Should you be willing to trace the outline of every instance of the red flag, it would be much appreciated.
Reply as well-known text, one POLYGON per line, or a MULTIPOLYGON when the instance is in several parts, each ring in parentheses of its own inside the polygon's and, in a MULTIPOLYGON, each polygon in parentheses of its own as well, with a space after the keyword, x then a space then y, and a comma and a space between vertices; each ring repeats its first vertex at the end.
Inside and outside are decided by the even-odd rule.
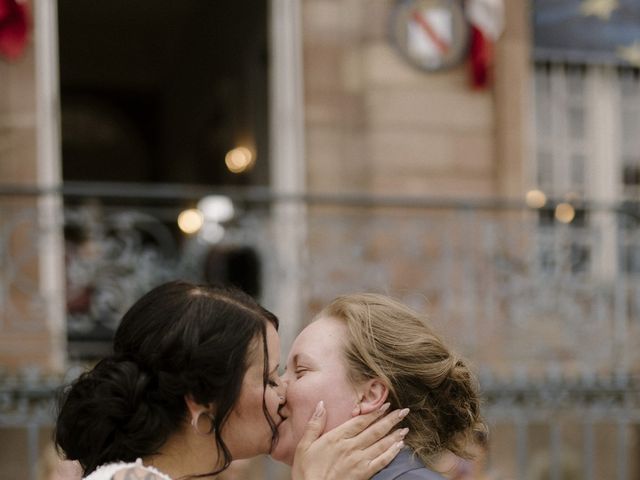
POLYGON ((471 85, 476 89, 482 89, 487 87, 490 83, 491 68, 493 64, 493 42, 484 35, 482 30, 472 24, 471 31, 470 60, 471 85))
POLYGON ((504 6, 502 0, 467 0, 466 10, 468 19, 471 24, 470 67, 470 77, 473 88, 480 89, 486 88, 490 85, 494 55, 494 44, 502 32, 504 25, 504 6))
POLYGON ((28 12, 27 5, 23 3, 19 3, 15 0, 0 0, 0 55, 9 60, 17 60, 26 48, 28 37, 28 12))

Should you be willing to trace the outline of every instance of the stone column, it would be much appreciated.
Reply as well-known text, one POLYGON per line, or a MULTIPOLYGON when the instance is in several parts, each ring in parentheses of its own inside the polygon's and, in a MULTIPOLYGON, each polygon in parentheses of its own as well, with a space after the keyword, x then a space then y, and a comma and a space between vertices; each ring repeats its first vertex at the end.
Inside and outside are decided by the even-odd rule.
MULTIPOLYGON (((11 371, 34 366, 46 371, 56 371, 62 369, 65 356, 64 299, 64 250, 62 241, 61 204, 59 196, 54 192, 43 195, 9 195, 0 195, 0 365, 11 371)), ((53 192, 60 186, 61 178, 59 147, 59 130, 56 1, 37 0, 29 5, 32 13, 32 29, 29 44, 23 56, 11 62, 0 60, 0 186, 14 187, 53 192)))
POLYGON ((527 189, 533 186, 527 184, 531 153, 532 113, 532 72, 533 66, 531 54, 532 39, 530 5, 529 0, 505 0, 505 30, 496 46, 494 79, 495 83, 496 130, 497 186, 497 194, 509 198, 522 199, 527 189))

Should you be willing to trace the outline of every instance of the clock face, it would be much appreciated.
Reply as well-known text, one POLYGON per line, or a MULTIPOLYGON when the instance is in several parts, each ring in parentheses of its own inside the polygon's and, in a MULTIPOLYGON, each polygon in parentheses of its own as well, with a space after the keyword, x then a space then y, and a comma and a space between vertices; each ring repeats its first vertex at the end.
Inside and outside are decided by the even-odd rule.
POLYGON ((432 71, 451 67, 459 63, 464 57, 468 48, 470 28, 465 16, 461 0, 399 0, 395 6, 391 18, 391 37, 393 42, 404 57, 408 59, 414 66, 425 70, 432 71))

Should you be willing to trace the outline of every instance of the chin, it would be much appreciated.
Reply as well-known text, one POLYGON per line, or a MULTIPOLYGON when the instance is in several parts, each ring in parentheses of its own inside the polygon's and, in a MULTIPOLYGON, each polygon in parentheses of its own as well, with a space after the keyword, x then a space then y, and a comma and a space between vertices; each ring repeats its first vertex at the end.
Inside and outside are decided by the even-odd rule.
POLYGON ((288 455, 288 452, 285 452, 280 449, 276 446, 272 451, 270 454, 271 458, 276 461, 282 463, 284 463, 288 465, 292 465, 293 461, 293 460, 292 456, 288 455))
POLYGON ((294 456, 294 450, 287 445, 283 445, 280 438, 278 442, 270 453, 271 458, 281 463, 284 463, 288 465, 292 465, 294 456))
POLYGON ((260 442, 244 443, 240 448, 234 449, 230 448, 230 452, 233 460, 240 460, 249 459, 255 457, 259 455, 269 454, 272 446, 271 443, 271 438, 269 437, 260 442))

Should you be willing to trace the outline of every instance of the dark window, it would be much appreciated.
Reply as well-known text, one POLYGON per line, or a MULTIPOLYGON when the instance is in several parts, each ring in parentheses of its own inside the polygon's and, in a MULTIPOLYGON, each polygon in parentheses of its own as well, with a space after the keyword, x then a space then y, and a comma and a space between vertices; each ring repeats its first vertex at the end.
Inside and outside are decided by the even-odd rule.
POLYGON ((65 181, 177 182, 216 185, 268 185, 267 70, 267 0, 214 1, 210 0, 59 0, 59 31, 63 175, 65 181), (257 162, 251 171, 238 175, 227 171, 224 160, 227 151, 239 145, 248 146, 257 152, 257 162))

